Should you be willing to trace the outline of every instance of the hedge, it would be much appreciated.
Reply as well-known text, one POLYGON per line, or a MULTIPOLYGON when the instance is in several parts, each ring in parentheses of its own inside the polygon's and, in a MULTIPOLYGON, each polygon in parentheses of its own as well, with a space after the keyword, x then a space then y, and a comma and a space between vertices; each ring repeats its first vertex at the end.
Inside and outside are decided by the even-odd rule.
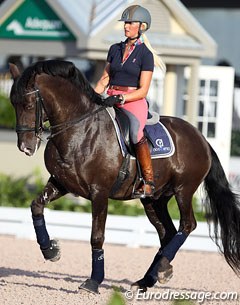
POLYGON ((15 112, 13 106, 12 106, 8 97, 0 93, 0 127, 2 128, 6 128, 11 129, 15 128, 15 120, 16 122, 15 116, 15 112))
MULTIPOLYGON (((39 171, 35 170, 32 174, 24 177, 18 178, 1 173, 0 174, 0 206, 25 207, 29 207, 33 199, 37 197, 41 192, 45 184, 42 179, 39 171)), ((133 216, 144 215, 145 213, 141 203, 139 200, 126 201, 122 201, 109 199, 108 212, 109 214, 133 216)), ((48 208, 55 210, 59 210, 83 212, 91 213, 91 202, 85 199, 81 204, 78 200, 74 200, 66 195, 47 205, 48 208)), ((172 198, 168 204, 170 216, 174 219, 179 219, 179 210, 174 198, 172 198)), ((204 221, 205 219, 203 212, 199 210, 196 198, 194 198, 193 203, 195 214, 197 220, 204 221)))

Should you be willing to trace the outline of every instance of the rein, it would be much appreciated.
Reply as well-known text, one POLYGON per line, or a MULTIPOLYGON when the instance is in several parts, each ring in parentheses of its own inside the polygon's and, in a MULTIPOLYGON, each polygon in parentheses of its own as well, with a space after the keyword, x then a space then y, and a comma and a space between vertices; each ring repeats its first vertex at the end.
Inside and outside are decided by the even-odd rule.
POLYGON ((56 128, 59 128, 64 127, 64 129, 60 129, 60 130, 54 133, 50 133, 52 134, 46 138, 49 139, 51 139, 57 135, 72 127, 74 125, 95 114, 103 110, 104 109, 106 109, 106 106, 102 106, 90 113, 87 113, 80 117, 80 118, 73 120, 61 123, 56 125, 50 126, 50 128, 49 128, 51 131, 56 128))
MULTIPOLYGON (((16 132, 18 133, 22 133, 31 131, 35 131, 35 135, 41 140, 40 134, 44 131, 43 122, 43 114, 44 106, 43 99, 38 88, 36 90, 26 93, 24 96, 35 94, 36 100, 36 109, 35 114, 36 116, 35 127, 30 127, 23 125, 16 125, 16 132)), ((47 137, 47 139, 51 139, 61 133, 70 128, 74 125, 99 112, 106 108, 106 106, 102 106, 90 113, 87 113, 83 115, 79 118, 65 122, 48 127, 51 131, 51 135, 47 137), (57 128, 61 128, 59 131, 53 132, 52 131, 57 128)))

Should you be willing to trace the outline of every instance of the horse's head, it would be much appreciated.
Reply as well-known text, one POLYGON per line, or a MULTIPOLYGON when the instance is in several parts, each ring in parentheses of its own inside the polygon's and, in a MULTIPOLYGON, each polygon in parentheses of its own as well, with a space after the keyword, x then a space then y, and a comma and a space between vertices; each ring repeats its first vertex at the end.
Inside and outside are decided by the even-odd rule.
POLYGON ((14 81, 11 89, 10 98, 12 104, 15 109, 16 117, 16 130, 18 137, 18 146, 19 150, 25 153, 26 155, 31 156, 36 152, 40 145, 40 136, 42 132, 42 112, 39 91, 34 88, 34 80, 30 78, 27 82, 26 87, 22 85, 26 82, 22 78, 23 76, 16 65, 10 63, 10 72, 12 76, 14 81))
POLYGON ((40 144, 40 137, 44 121, 48 119, 54 134, 52 137, 60 133, 65 130, 66 125, 74 125, 74 122, 91 111, 101 100, 100 96, 96 93, 82 74, 73 63, 67 61, 51 60, 37 62, 29 67, 21 74, 16 65, 10 63, 10 71, 14 81, 11 91, 10 98, 16 113, 16 131, 18 135, 18 148, 26 154, 32 156, 38 148, 40 144), (56 127, 59 130, 56 132, 56 127))

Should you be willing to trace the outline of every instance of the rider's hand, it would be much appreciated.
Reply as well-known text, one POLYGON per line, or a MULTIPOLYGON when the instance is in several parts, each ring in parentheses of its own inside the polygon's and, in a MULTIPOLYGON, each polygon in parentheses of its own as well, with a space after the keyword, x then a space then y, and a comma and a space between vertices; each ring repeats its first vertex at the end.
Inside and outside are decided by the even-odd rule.
POLYGON ((113 95, 108 97, 104 99, 103 100, 103 105, 107 105, 105 106, 111 107, 115 104, 120 103, 120 104, 124 104, 124 97, 121 95, 113 95))

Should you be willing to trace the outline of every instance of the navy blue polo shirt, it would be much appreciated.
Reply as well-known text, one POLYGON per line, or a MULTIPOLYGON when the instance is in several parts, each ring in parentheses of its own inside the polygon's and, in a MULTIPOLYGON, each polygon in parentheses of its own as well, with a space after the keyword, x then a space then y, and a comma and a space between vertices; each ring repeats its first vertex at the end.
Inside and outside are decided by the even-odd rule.
POLYGON ((125 42, 121 42, 111 46, 108 53, 107 60, 110 64, 110 71, 109 75, 110 77, 110 81, 109 85, 113 85, 135 87, 139 87, 139 83, 141 71, 154 71, 154 61, 152 52, 148 49, 144 43, 135 46, 135 48, 126 61, 122 64, 123 53, 124 53, 125 42))

